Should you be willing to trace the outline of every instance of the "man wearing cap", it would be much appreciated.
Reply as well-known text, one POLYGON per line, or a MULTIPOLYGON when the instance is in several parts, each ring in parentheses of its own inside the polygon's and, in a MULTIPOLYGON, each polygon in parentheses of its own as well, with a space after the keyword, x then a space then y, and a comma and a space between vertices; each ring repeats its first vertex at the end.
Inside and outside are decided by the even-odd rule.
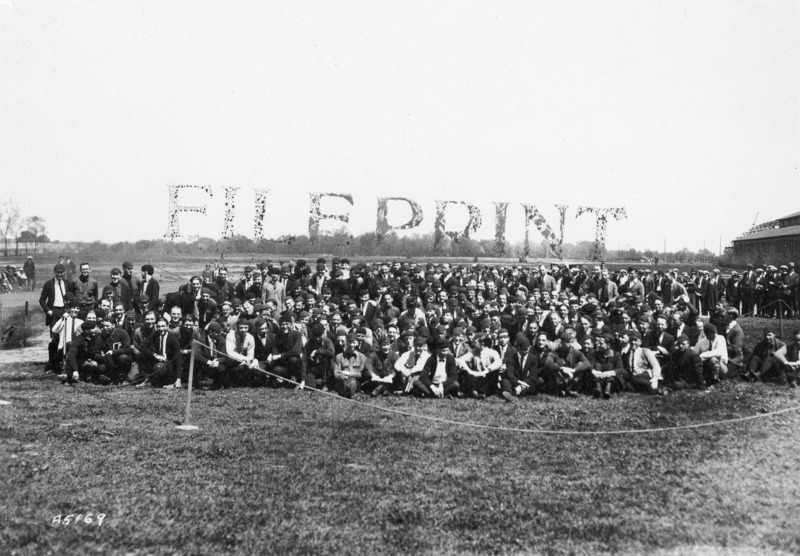
POLYGON ((580 347, 575 341, 574 329, 562 331, 559 343, 553 351, 556 363, 560 367, 557 372, 548 373, 545 378, 551 392, 555 393, 560 397, 568 396, 576 398, 579 392, 585 389, 587 373, 591 370, 591 365, 586 358, 580 347))
POLYGON ((106 286, 111 288, 113 293, 112 304, 115 304, 119 302, 123 303, 126 311, 133 308, 133 302, 132 291, 126 282, 122 280, 122 271, 118 268, 114 267, 110 273, 110 283, 106 286))
POLYGON ((306 386, 314 388, 319 387, 326 391, 334 388, 333 365, 335 354, 335 348, 333 342, 326 334, 325 325, 316 322, 311 328, 311 334, 304 347, 304 351, 307 363, 304 382, 306 386))
POLYGON ((303 359, 303 343, 301 333, 294 329, 294 324, 291 316, 285 314, 279 318, 279 330, 276 336, 272 354, 268 356, 267 362, 270 367, 271 372, 285 378, 290 378, 298 383, 297 388, 301 389, 304 385, 305 366, 303 359))
MULTIPOLYGON (((97 347, 99 354, 97 373, 102 377, 106 377, 112 383, 118 383, 130 373, 132 361, 131 339, 124 329, 116 327, 109 316, 101 318, 101 330, 97 342, 97 347)), ((105 382, 105 378, 100 380, 105 382)))
POLYGON ((669 385, 676 390, 695 389, 706 390, 706 385, 703 374, 703 363, 698 354, 690 348, 690 341, 688 335, 680 335, 676 341, 675 351, 670 355, 669 370, 666 379, 669 385))
POLYGON ((374 351, 371 356, 373 369, 370 379, 372 388, 371 395, 375 397, 392 393, 395 379, 395 370, 394 366, 399 358, 399 354, 392 349, 392 342, 388 337, 384 336, 378 341, 378 349, 374 351))
POLYGON ((346 336, 346 344, 343 352, 337 355, 334 360, 334 389, 341 397, 352 398, 360 388, 362 381, 366 380, 373 372, 371 363, 368 357, 362 353, 358 351, 358 339, 355 334, 351 333, 346 336))
POLYGON ((610 302, 614 300, 619 294, 618 288, 617 284, 610 279, 609 270, 603 267, 600 280, 597 286, 597 290, 596 294, 601 306, 605 307, 610 302))
POLYGON ((609 399, 615 389, 625 389, 624 385, 622 381, 621 376, 626 372, 620 355, 612 349, 611 345, 613 341, 613 337, 610 334, 604 333, 596 337, 596 346, 593 353, 595 361, 591 372, 593 385, 592 394, 594 398, 600 398, 609 399))
POLYGON ((52 328, 63 316, 67 306, 67 294, 69 290, 64 277, 65 272, 65 268, 63 264, 59 263, 54 266, 54 277, 44 283, 42 291, 39 299, 39 304, 45 314, 45 324, 51 332, 50 341, 48 345, 48 370, 56 371, 60 361, 58 348, 59 336, 52 332, 52 328))
POLYGON ((263 288, 264 301, 270 301, 274 302, 278 313, 282 313, 286 310, 285 303, 287 296, 286 284, 280 280, 281 272, 279 268, 273 267, 269 269, 268 280, 265 281, 263 288))
POLYGON ((133 274, 133 265, 129 260, 122 263, 122 275, 121 280, 127 285, 132 297, 135 297, 141 289, 141 281, 140 277, 133 274))
POLYGON ((26 291, 34 291, 36 286, 35 273, 35 264, 32 256, 28 256, 23 266, 23 271, 26 277, 26 291))
POLYGON ((213 282, 205 286, 213 292, 212 296, 217 305, 219 306, 226 301, 232 301, 235 295, 235 285, 227 280, 228 272, 227 267, 221 266, 217 269, 213 282))
POLYGON ((704 300, 706 312, 709 313, 717 304, 721 298, 724 288, 724 283, 721 278, 719 269, 714 269, 708 281, 704 300))
POLYGON ((71 342, 65 361, 65 366, 66 376, 64 380, 67 384, 72 384, 80 379, 80 373, 83 372, 92 374, 97 367, 96 359, 100 354, 96 339, 98 331, 94 323, 83 322, 81 326, 81 334, 71 342))
POLYGON ((758 279, 757 274, 752 264, 748 263, 746 266, 747 270, 743 273, 740 284, 740 293, 742 305, 742 314, 747 315, 752 314, 754 307, 754 301, 756 284, 758 279))
POLYGON ((142 314, 148 310, 155 311, 158 306, 160 291, 160 287, 158 281, 153 277, 154 273, 154 267, 150 264, 144 264, 141 268, 141 279, 137 293, 137 301, 135 309, 142 314), (141 299, 144 296, 146 300, 141 299))
POLYGON ((236 284, 235 289, 235 297, 240 299, 244 299, 247 292, 249 291, 253 284, 253 273, 254 269, 253 266, 248 265, 244 267, 244 277, 236 284))
POLYGON ((785 285, 788 290, 788 298, 787 302, 791 308, 790 316, 798 315, 800 311, 800 298, 798 295, 798 291, 800 291, 800 275, 796 272, 795 262, 791 262, 787 265, 788 271, 786 278, 785 285))

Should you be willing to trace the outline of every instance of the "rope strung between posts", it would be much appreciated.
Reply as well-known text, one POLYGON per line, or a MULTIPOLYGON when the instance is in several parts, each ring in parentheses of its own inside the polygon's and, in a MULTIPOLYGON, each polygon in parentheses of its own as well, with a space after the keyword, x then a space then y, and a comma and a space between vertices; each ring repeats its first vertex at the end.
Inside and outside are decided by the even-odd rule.
MULTIPOLYGON (((799 406, 743 417, 696 424, 678 425, 670 427, 639 429, 625 429, 605 431, 588 431, 554 430, 528 429, 490 425, 460 421, 420 414, 372 404, 340 396, 336 393, 328 392, 313 387, 303 386, 304 389, 343 401, 381 411, 424 420, 446 424, 479 429, 545 435, 584 436, 640 434, 702 428, 735 423, 764 418, 799 410, 799 406)), ((300 385, 295 380, 287 379, 258 367, 251 367, 251 369, 295 385, 300 385)), ((195 340, 195 343, 226 357, 226 354, 195 340)))

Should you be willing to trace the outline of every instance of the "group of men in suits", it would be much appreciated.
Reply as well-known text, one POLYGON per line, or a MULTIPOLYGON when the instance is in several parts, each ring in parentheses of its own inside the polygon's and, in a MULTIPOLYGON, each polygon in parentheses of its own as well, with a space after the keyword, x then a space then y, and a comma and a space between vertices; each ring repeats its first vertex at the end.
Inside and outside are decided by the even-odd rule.
POLYGON ((372 395, 413 394, 425 397, 501 397, 510 402, 541 392, 568 398, 584 394, 602 398, 626 391, 665 395, 669 389, 707 388, 723 378, 767 378, 771 376, 796 384, 791 349, 785 355, 779 347, 754 354, 744 349, 744 335, 737 321, 741 311, 724 303, 725 292, 719 271, 686 276, 676 270, 655 273, 631 268, 612 272, 607 269, 533 268, 400 262, 350 265, 349 260, 319 258, 313 269, 304 261, 246 266, 241 279, 230 281, 227 267, 208 268, 172 292, 162 296, 151 265, 142 265, 139 278, 127 262, 111 271, 108 284, 100 291, 85 262, 73 284, 65 283, 63 265, 55 265, 53 278, 44 283, 40 303, 53 330, 51 366, 67 360, 66 381, 85 376, 102 381, 143 380, 155 386, 178 387, 188 383, 191 352, 195 351, 193 377, 199 387, 222 388, 249 385, 316 387, 350 397, 362 391, 372 395))

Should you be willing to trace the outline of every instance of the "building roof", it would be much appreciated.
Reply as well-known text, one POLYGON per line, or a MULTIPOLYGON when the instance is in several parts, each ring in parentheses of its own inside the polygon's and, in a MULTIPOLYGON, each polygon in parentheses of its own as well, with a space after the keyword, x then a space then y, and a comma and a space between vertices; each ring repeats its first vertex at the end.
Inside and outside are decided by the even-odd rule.
POLYGON ((766 239, 779 238, 779 237, 796 235, 800 234, 800 225, 799 225, 764 230, 751 234, 742 236, 732 241, 736 242, 747 241, 766 239))
POLYGON ((790 215, 779 218, 776 220, 784 220, 794 218, 800 216, 800 212, 795 212, 797 213, 790 214, 790 215))

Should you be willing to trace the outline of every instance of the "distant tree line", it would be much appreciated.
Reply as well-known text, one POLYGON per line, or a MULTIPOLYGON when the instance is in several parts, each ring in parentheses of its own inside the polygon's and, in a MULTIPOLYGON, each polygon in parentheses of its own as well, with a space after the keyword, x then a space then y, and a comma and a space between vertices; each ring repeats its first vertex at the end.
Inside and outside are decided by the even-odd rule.
MULTIPOLYGON (((341 229, 331 234, 321 234, 313 241, 307 235, 291 236, 287 235, 272 239, 254 240, 240 234, 228 239, 194 238, 189 241, 175 241, 164 239, 111 243, 97 242, 64 244, 63 254, 84 255, 94 258, 108 255, 118 259, 122 254, 134 257, 149 254, 160 255, 207 256, 209 260, 220 260, 232 255, 261 253, 291 257, 305 257, 315 254, 325 254, 355 258, 381 257, 398 258, 418 257, 503 258, 520 258, 525 251, 523 242, 514 244, 506 242, 501 249, 493 239, 460 238, 457 242, 447 237, 434 247, 434 233, 402 236, 390 232, 379 239, 374 232, 352 235, 341 229)), ((692 252, 685 248, 677 252, 660 253, 652 250, 643 251, 632 249, 607 251, 605 260, 609 262, 645 262, 651 264, 683 264, 716 263, 716 256, 708 251, 692 252)), ((595 249, 592 240, 563 244, 563 260, 590 260, 595 249)), ((529 246, 529 260, 556 258, 545 240, 529 246)))

